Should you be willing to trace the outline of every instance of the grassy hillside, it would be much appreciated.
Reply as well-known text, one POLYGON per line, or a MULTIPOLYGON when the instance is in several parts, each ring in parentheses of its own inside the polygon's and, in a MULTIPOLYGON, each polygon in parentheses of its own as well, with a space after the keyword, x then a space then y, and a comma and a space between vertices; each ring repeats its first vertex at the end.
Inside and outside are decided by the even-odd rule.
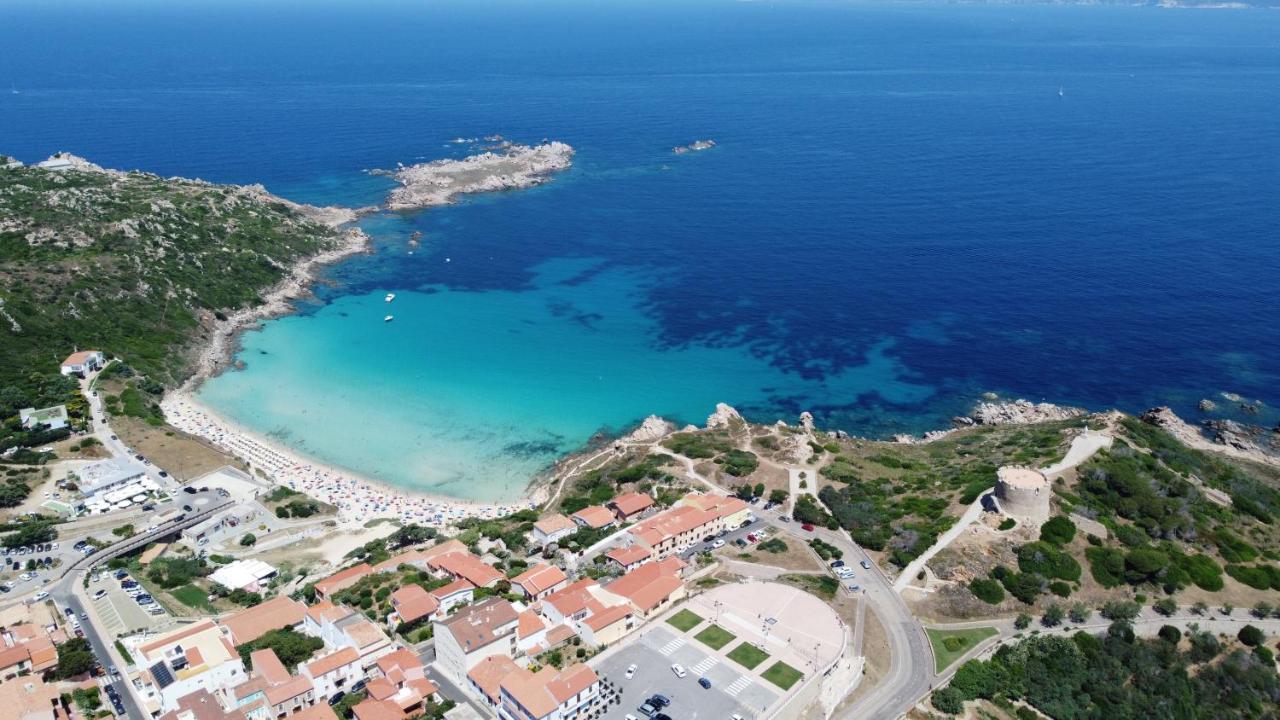
POLYGON ((186 374, 192 350, 205 331, 200 321, 220 312, 261 303, 261 293, 281 279, 291 263, 337 245, 338 233, 305 217, 298 208, 266 195, 261 189, 165 178, 143 173, 115 173, 92 168, 56 171, 0 164, 0 422, 0 443, 14 442, 17 408, 64 402, 75 386, 58 377, 59 362, 76 348, 94 348, 125 359, 133 369, 159 383, 174 383, 186 374))

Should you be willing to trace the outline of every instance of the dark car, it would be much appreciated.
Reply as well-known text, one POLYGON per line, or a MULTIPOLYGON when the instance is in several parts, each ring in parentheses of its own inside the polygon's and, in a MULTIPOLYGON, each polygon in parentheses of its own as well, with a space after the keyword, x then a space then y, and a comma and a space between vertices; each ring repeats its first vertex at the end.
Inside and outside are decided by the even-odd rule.
POLYGON ((646 717, 653 717, 655 713, 659 710, 653 706, 650 702, 647 701, 639 707, 638 711, 646 717))
POLYGON ((162 470, 158 473, 160 477, 168 477, 168 472, 162 470))
POLYGON ((338 704, 347 694, 343 691, 339 691, 328 699, 328 704, 332 706, 338 704))
POLYGON ((710 689, 712 685, 710 679, 706 677, 703 677, 698 680, 698 684, 705 689, 710 689))
POLYGON ((183 510, 189 512, 193 510, 192 506, 188 505, 183 505, 183 510))
POLYGON ((671 700, 666 696, 659 693, 650 697, 649 702, 659 709, 669 706, 671 704, 671 700))
POLYGON ((149 512, 155 509, 155 504, 147 504, 142 506, 142 510, 145 512, 149 512))
POLYGON ((845 562, 842 560, 836 560, 831 563, 831 567, 836 568, 845 566, 845 562))
POLYGON ((660 713, 654 716, 653 716, 652 720, 673 720, 670 716, 660 713))
POLYGON ((189 486, 182 488, 184 493, 195 495, 198 491, 194 487, 189 486))

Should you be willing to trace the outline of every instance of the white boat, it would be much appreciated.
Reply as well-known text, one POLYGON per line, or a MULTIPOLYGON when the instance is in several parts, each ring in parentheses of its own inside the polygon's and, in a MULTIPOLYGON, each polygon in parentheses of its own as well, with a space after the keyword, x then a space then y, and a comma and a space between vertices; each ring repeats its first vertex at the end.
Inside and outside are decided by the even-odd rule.
POLYGON ((393 320, 395 316, 391 315, 388 315, 384 317, 384 322, 389 322, 393 320))
POLYGON ((393 301, 396 297, 394 293, 388 293, 385 297, 385 301, 389 303, 393 301))
POLYGON ((1063 97, 1064 95, 1064 91, 1063 87, 1060 86, 1058 93, 1059 97, 1063 97))

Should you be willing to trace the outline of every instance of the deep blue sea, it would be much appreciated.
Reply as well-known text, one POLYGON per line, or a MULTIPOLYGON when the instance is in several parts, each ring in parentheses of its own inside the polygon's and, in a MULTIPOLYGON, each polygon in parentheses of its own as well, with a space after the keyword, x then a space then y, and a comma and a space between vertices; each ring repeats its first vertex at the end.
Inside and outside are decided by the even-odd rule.
POLYGON ((331 268, 315 302, 245 338, 244 369, 207 383, 201 397, 224 414, 324 459, 384 480, 446 495, 490 499, 514 496, 534 474, 599 431, 617 432, 652 413, 699 424, 720 400, 763 422, 812 410, 824 425, 873 436, 943 427, 983 392, 1130 411, 1165 403, 1197 420, 1196 401, 1227 391, 1280 404, 1280 13, 1112 7, 963 6, 826 2, 416 0, 412 2, 67 2, 0 4, 0 151, 30 162, 66 149, 108 166, 240 183, 261 182, 278 194, 304 202, 366 205, 383 199, 389 182, 365 170, 467 153, 450 139, 497 133, 516 141, 563 140, 577 148, 574 169, 531 191, 471 198, 453 207, 367 219, 378 252, 331 268), (676 157, 670 148, 706 137, 718 141, 713 150, 676 157), (405 242, 415 229, 425 234, 416 251, 405 242))

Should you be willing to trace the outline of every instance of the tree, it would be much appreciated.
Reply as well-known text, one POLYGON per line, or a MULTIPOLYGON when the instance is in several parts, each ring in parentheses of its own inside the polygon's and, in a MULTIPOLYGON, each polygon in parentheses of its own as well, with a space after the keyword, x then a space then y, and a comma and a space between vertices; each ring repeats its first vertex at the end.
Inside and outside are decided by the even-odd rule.
POLYGON ((1102 608, 1100 612, 1105 619, 1116 621, 1130 622, 1136 619, 1141 609, 1137 603, 1132 601, 1108 601, 1102 608))
POLYGON ((251 642, 236 646, 247 669, 253 669, 250 657, 254 651, 268 648, 272 650, 283 665, 292 672, 299 663, 306 660, 315 652, 325 646, 323 640, 299 633, 290 628, 285 628, 271 631, 251 642))
POLYGON ((1041 527, 1040 540, 1059 546, 1067 544, 1075 537, 1076 527, 1072 521, 1064 516, 1059 515, 1051 518, 1041 527))
POLYGON ((1050 603, 1045 609, 1041 618, 1041 623, 1047 627, 1055 627, 1061 623, 1066 615, 1065 610, 1057 603, 1050 603))
POLYGON ((51 520, 45 519, 25 521, 16 531, 0 538, 0 545, 10 548, 26 546, 54 541, 57 537, 57 532, 51 520))
POLYGON ((256 536, 251 533, 247 533, 240 539, 239 544, 242 546, 248 547, 256 544, 257 540, 256 536))
POLYGON ((1240 642, 1250 647, 1255 647, 1261 645, 1265 640, 1265 635, 1260 629, 1252 625, 1245 625, 1239 632, 1237 636, 1240 642))
POLYGON ((782 489, 772 489, 769 494, 768 502, 775 505, 784 504, 789 497, 789 491, 782 489))
POLYGON ((977 578, 969 583, 969 589, 975 596, 987 603, 995 606, 1004 600, 1005 594, 1004 590, 999 582, 986 578, 977 578))
POLYGON ((1203 601, 1198 601, 1192 605, 1192 612, 1197 615, 1204 615, 1208 610, 1208 605, 1203 601))
POLYGON ((1015 620, 1015 629, 1022 630, 1030 626, 1033 618, 1025 612, 1018 615, 1015 620))
POLYGON ((1175 645, 1181 640, 1181 633, 1176 627, 1169 625, 1164 625, 1159 629, 1158 636, 1164 641, 1175 645))
POLYGON ((1082 602, 1077 602, 1072 604, 1068 611, 1068 616, 1072 623, 1081 624, 1087 622, 1092 615, 1092 609, 1082 602))
POLYGON ((944 687, 933 692, 931 699, 934 708, 941 712, 951 715, 956 715, 963 711, 963 707, 964 699, 958 691, 950 687, 944 687))
POLYGON ((67 679, 87 673, 93 669, 97 661, 87 639, 81 638, 73 638, 57 647, 58 660, 54 672, 55 677, 59 679, 67 679))
POLYGON ((1177 610, 1177 605, 1174 599, 1165 597, 1153 603, 1152 608, 1161 615, 1168 617, 1173 615, 1177 610))
POLYGON ((762 497, 765 493, 765 485, 762 483, 756 483, 753 490, 754 490, 753 495, 756 497, 762 497))

